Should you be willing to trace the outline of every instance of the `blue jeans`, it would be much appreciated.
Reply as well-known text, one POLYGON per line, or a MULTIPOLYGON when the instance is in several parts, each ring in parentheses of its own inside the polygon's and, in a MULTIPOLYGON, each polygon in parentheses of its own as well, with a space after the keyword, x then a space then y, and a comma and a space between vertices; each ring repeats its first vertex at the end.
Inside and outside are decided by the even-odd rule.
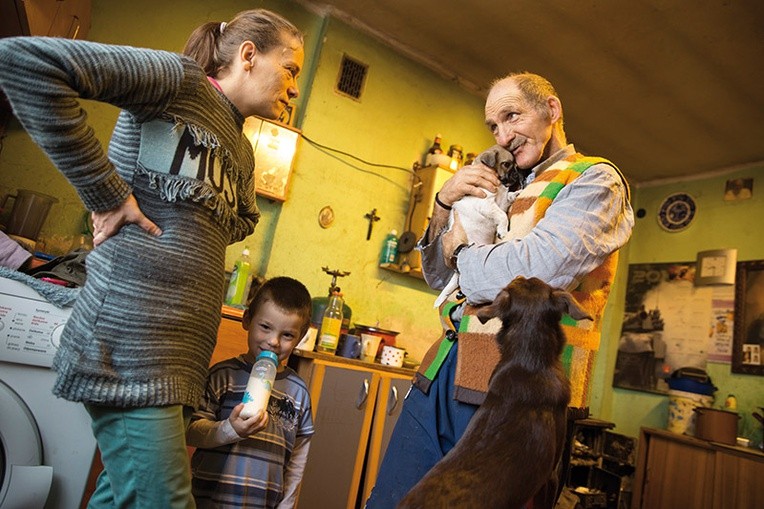
POLYGON ((120 408, 85 405, 92 420, 91 425, 99 447, 104 468, 98 478, 95 491, 88 504, 89 509, 113 508, 148 509, 164 508, 181 509, 194 508, 195 504, 191 491, 190 463, 185 442, 185 432, 190 416, 190 410, 180 405, 161 407, 133 408, 124 409, 120 408))
POLYGON ((457 401, 453 397, 458 342, 452 347, 426 395, 414 386, 405 399, 401 413, 394 429, 373 490, 366 504, 366 509, 394 509, 398 503, 419 480, 452 448, 463 434, 468 424, 478 407, 457 401))

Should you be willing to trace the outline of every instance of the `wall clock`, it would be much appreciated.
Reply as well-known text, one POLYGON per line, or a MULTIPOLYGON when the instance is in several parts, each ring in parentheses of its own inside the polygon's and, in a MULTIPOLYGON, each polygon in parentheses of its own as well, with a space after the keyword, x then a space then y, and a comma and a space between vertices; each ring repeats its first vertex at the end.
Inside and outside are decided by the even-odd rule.
POLYGON ((661 227, 670 232, 675 232, 683 230, 688 227, 694 218, 696 211, 696 204, 694 198, 685 193, 675 193, 665 198, 660 207, 658 214, 658 220, 661 227))

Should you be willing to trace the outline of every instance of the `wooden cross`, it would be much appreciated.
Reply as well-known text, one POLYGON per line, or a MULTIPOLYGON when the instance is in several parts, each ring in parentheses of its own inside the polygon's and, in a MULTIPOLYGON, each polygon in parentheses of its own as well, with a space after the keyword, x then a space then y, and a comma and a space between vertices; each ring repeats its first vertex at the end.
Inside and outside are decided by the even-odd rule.
POLYGON ((370 212, 364 216, 369 222, 366 239, 367 241, 370 240, 371 235, 374 222, 379 221, 380 217, 376 215, 376 207, 370 212))

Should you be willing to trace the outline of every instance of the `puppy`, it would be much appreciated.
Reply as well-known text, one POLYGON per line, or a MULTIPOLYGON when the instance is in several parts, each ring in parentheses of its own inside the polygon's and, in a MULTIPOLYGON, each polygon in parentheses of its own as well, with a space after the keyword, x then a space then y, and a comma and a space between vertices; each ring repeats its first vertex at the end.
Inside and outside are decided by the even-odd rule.
MULTIPOLYGON (((479 155, 476 160, 487 166, 496 170, 502 184, 496 193, 483 188, 486 195, 483 199, 473 196, 465 196, 453 204, 452 210, 449 217, 449 230, 453 225, 455 211, 465 230, 469 243, 484 244, 494 244, 497 239, 501 240, 505 237, 509 227, 507 211, 522 186, 522 178, 516 167, 512 153, 500 145, 495 145, 479 155)), ((438 308, 458 287, 458 276, 456 272, 435 301, 434 307, 438 308)))
POLYGON ((480 309, 477 316, 483 323, 492 318, 499 318, 503 324, 496 337, 502 356, 491 377, 486 399, 476 412, 460 440, 410 491, 399 504, 398 509, 428 508, 500 508, 505 509, 520 508, 533 497, 535 509, 553 507, 556 496, 556 468, 564 446, 567 407, 570 400, 569 382, 562 369, 560 358, 566 339, 560 325, 563 314, 567 313, 576 320, 591 318, 568 292, 553 289, 539 279, 518 277, 502 290, 493 303, 480 309))

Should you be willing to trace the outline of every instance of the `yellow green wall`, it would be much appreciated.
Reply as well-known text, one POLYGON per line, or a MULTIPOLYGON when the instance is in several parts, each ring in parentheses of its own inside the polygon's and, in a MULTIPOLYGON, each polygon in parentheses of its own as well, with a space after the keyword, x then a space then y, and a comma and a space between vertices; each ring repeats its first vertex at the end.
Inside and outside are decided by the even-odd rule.
MULTIPOLYGON (((645 217, 637 220, 631 241, 622 254, 617 285, 608 305, 606 321, 603 328, 603 346, 598 357, 590 407, 596 416, 617 423, 616 432, 638 437, 639 426, 666 427, 668 419, 668 397, 612 387, 612 382, 622 317, 627 270, 627 264, 695 261, 697 252, 712 249, 737 248, 739 261, 764 259, 764 240, 760 231, 760 218, 764 216, 764 162, 694 180, 647 186, 633 190, 633 203, 635 211, 641 208, 646 212, 645 217), (674 233, 665 232, 658 224, 657 213, 663 198, 677 192, 687 192, 696 199, 697 210, 695 219, 686 230, 674 233), (723 201, 726 181, 735 177, 754 178, 754 190, 752 199, 738 201, 723 201)), ((720 407, 728 393, 735 394, 741 419, 739 430, 741 435, 752 437, 761 442, 761 428, 751 416, 751 412, 764 405, 764 377, 731 373, 729 364, 708 362, 707 370, 717 390, 715 406, 720 407)))

